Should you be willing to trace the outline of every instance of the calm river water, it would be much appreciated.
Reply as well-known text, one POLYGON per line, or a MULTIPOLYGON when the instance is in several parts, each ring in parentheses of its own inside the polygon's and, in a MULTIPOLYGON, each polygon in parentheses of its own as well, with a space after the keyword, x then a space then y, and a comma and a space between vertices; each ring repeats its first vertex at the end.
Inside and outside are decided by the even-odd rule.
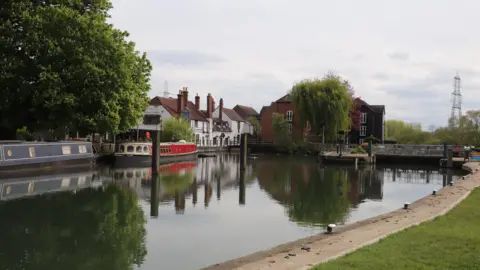
POLYGON ((372 168, 332 167, 320 168, 311 157, 262 156, 254 160, 248 160, 248 167, 243 174, 238 168, 238 155, 226 155, 163 166, 160 179, 152 180, 150 169, 102 167, 95 171, 0 180, 1 195, 0 208, 0 269, 145 269, 186 270, 204 267, 324 231, 324 225, 330 223, 345 224, 368 218, 400 208, 405 201, 414 201, 431 193, 434 188, 440 188, 449 181, 458 179, 456 172, 417 167, 376 167, 372 168))

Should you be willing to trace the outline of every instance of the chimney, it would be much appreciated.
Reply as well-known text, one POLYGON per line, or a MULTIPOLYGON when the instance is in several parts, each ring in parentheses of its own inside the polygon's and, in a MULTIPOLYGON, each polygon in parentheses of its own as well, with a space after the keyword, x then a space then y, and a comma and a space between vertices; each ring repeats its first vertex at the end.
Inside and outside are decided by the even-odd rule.
POLYGON ((223 98, 221 98, 219 104, 219 118, 222 122, 223 108, 223 98))
POLYGON ((178 113, 181 113, 183 108, 182 104, 183 102, 182 96, 182 92, 180 90, 179 93, 177 95, 177 109, 178 113))
POLYGON ((183 102, 182 111, 183 109, 188 107, 188 87, 183 87, 183 102))
POLYGON ((198 92, 195 97, 195 106, 196 110, 200 110, 200 98, 198 94, 198 92))
POLYGON ((207 118, 212 118, 212 98, 210 93, 208 93, 207 98, 207 118))

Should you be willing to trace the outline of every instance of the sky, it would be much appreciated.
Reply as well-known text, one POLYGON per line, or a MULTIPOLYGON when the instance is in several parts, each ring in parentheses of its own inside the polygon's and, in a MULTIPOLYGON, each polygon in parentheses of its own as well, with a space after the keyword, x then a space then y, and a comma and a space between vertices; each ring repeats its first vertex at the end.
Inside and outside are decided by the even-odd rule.
POLYGON ((319 0, 249 0, 235 1, 213 0, 112 0, 111 22, 115 27, 129 32, 139 51, 146 52, 153 66, 150 96, 163 95, 165 81, 168 81, 168 91, 174 95, 183 87, 188 87, 191 98, 198 93, 201 97, 202 107, 206 108, 206 94, 211 93, 217 103, 222 97, 226 108, 239 104, 253 106, 257 111, 286 94, 296 82, 306 78, 322 77, 331 70, 349 81, 354 86, 356 94, 371 105, 386 105, 386 118, 421 123, 425 126, 445 126, 451 110, 451 94, 453 90, 453 78, 458 72, 462 80, 463 110, 478 109, 480 101, 480 38, 478 30, 480 23, 480 1, 470 0, 424 0, 420 1, 350 0, 325 1, 319 0))

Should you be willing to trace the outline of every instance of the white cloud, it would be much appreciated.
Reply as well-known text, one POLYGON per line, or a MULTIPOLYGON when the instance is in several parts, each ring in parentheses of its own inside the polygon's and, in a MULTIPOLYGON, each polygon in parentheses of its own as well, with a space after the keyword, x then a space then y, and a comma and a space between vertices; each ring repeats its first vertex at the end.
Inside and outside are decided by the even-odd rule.
POLYGON ((133 1, 113 0, 112 22, 117 27, 128 31, 140 50, 148 52, 154 66, 152 82, 152 95, 162 94, 164 80, 169 80, 170 92, 174 93, 183 86, 188 86, 192 94, 199 93, 203 98, 210 91, 218 101, 222 96, 227 106, 238 104, 253 105, 257 110, 284 95, 294 82, 308 77, 321 76, 331 69, 350 80, 355 87, 357 94, 372 104, 385 104, 388 118, 392 118, 438 125, 445 124, 450 111, 450 95, 452 91, 453 77, 458 69, 463 80, 464 108, 475 109, 480 101, 480 95, 475 93, 480 86, 480 53, 477 48, 480 44, 480 36, 475 35, 480 19, 476 14, 480 7, 480 2, 472 0, 428 0, 420 1, 408 0, 395 2, 376 0, 358 1, 354 0, 325 1, 305 0, 296 1, 278 0, 256 0, 234 1, 210 0, 180 0, 176 1, 144 0, 133 1))

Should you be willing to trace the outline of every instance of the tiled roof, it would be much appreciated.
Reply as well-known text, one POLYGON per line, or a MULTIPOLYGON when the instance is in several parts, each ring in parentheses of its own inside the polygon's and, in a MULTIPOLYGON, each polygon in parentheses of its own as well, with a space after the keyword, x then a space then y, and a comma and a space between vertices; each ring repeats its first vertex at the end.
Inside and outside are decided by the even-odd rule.
POLYGON ((366 106, 372 110, 373 112, 380 113, 384 113, 385 109, 385 106, 383 105, 370 105, 362 99, 360 98, 355 98, 355 102, 357 102, 357 104, 366 106))
MULTIPOLYGON (((150 105, 160 105, 164 106, 167 111, 173 116, 175 117, 179 117, 181 113, 177 111, 177 99, 175 98, 167 98, 159 97, 157 96, 150 101, 150 105)), ((190 119, 192 120, 203 121, 207 121, 206 118, 206 114, 196 109, 194 102, 188 101, 186 108, 189 110, 190 114, 190 119)))
POLYGON ((292 102, 290 94, 288 94, 284 96, 277 100, 276 103, 288 103, 292 102))
POLYGON ((223 111, 231 120, 240 122, 244 122, 245 120, 238 114, 233 110, 232 109, 224 108, 223 107, 223 111))
POLYGON ((237 105, 232 109, 245 120, 248 120, 249 117, 257 117, 258 115, 257 111, 251 107, 247 106, 239 105, 237 105))

